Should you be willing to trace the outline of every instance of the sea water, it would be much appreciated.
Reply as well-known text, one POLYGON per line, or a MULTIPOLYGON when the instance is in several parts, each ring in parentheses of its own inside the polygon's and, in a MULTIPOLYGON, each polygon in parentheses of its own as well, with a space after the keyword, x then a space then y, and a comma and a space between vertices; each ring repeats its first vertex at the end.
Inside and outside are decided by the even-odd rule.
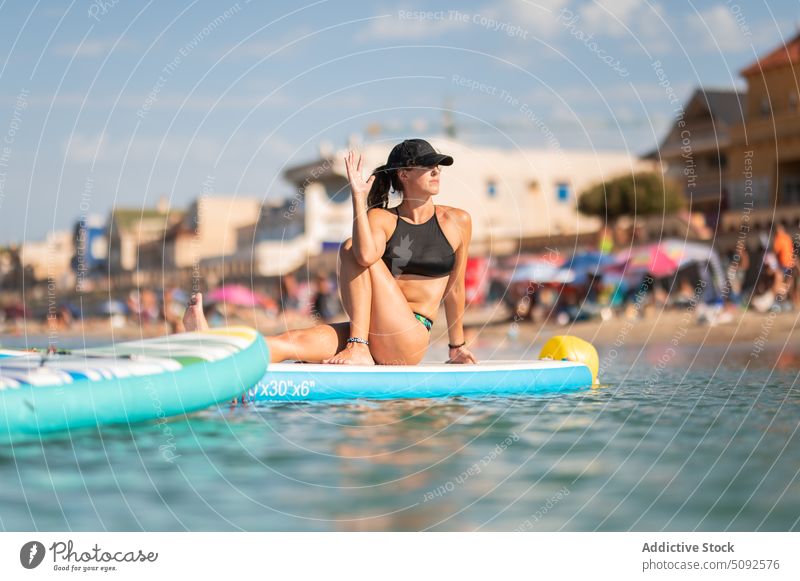
MULTIPOLYGON (((681 530, 780 531, 800 529, 800 387, 797 383, 799 362, 785 353, 762 353, 756 360, 745 354, 680 350, 663 363, 668 347, 652 345, 644 349, 623 350, 610 361, 608 349, 599 348, 607 363, 601 387, 562 395, 490 398, 225 406, 165 422, 74 431, 34 441, 0 446, 0 528, 4 530, 287 530, 316 531, 403 530, 467 530, 572 531, 681 530)), ((481 358, 512 359, 529 354, 511 347, 503 351, 478 351, 481 358)))

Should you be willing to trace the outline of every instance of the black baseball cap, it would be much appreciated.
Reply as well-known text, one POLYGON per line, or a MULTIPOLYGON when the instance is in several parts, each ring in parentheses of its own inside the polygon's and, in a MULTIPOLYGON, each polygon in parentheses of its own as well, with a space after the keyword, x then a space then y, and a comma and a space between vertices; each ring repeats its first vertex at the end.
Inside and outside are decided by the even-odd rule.
POLYGON ((404 141, 393 148, 389 155, 387 164, 387 168, 415 167, 430 167, 438 165, 449 166, 453 164, 453 157, 439 153, 426 141, 422 139, 410 139, 404 141))

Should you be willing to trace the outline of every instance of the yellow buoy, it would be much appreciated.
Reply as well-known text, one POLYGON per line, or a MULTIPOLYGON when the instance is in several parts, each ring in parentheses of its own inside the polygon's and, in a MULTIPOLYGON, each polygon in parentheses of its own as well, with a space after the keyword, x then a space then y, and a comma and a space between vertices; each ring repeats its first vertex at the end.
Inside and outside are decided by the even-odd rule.
POLYGON ((554 336, 547 341, 541 351, 539 357, 541 359, 550 359, 559 361, 566 360, 578 363, 582 363, 589 367, 592 374, 593 383, 598 383, 599 361, 599 357, 596 349, 592 344, 580 338, 574 336, 566 335, 564 336, 554 336))

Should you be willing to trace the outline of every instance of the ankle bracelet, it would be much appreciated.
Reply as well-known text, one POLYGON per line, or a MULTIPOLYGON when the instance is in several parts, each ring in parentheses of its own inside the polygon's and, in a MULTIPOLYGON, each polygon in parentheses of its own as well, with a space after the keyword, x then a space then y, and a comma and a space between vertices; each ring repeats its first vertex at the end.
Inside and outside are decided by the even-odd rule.
POLYGON ((358 343, 363 344, 368 346, 369 345, 369 341, 361 338, 359 337, 351 337, 346 340, 346 343, 358 343))

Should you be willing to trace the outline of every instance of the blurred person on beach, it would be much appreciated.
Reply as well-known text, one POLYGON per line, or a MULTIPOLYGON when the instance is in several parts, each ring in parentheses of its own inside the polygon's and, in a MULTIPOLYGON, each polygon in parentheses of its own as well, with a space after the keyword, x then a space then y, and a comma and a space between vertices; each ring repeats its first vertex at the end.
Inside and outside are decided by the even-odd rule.
POLYGON ((293 314, 300 308, 300 291, 298 282, 294 273, 289 273, 282 276, 280 280, 280 311, 284 314, 293 314))
POLYGON ((183 325, 182 316, 185 306, 185 294, 179 289, 167 289, 164 293, 162 308, 162 317, 168 328, 170 333, 179 333, 185 330, 183 325))
MULTIPOLYGON (((293 330, 267 338, 272 362, 294 359, 302 361, 338 364, 384 364, 415 365, 423 359, 430 342, 430 332, 440 304, 444 302, 450 344, 448 363, 477 363, 476 359, 466 346, 463 323, 466 296, 465 275, 472 230, 471 218, 465 210, 434 204, 433 199, 439 192, 442 167, 452 165, 453 157, 438 152, 423 139, 410 139, 394 146, 385 165, 378 166, 366 180, 362 176, 363 158, 352 150, 345 159, 354 217, 352 236, 340 246, 338 266, 339 291, 350 322, 317 325, 308 329, 293 330), (401 204, 389 209, 389 195, 391 190, 402 196, 401 204)), ((188 331, 208 328, 203 312, 202 295, 196 294, 183 319, 188 331)))
POLYGON ((750 257, 746 243, 744 239, 739 239, 734 248, 728 255, 727 260, 726 276, 728 287, 728 300, 732 303, 738 305, 742 300, 747 273, 750 267, 750 257))
POLYGON ((789 299, 789 292, 795 266, 796 259, 793 242, 782 223, 775 224, 775 231, 772 248, 777 261, 776 275, 774 279, 773 292, 775 296, 775 303, 779 310, 792 310, 792 304, 789 299))
POLYGON ((597 248, 600 254, 605 255, 609 255, 613 253, 614 249, 614 231, 606 224, 598 231, 598 237, 597 248))
POLYGON ((126 302, 127 309, 131 324, 140 324, 142 315, 141 294, 139 290, 131 290, 128 295, 126 302))
POLYGON ((320 319, 325 322, 329 322, 340 313, 340 307, 338 298, 334 291, 333 285, 327 273, 319 273, 316 278, 316 288, 312 304, 312 316, 320 319))

